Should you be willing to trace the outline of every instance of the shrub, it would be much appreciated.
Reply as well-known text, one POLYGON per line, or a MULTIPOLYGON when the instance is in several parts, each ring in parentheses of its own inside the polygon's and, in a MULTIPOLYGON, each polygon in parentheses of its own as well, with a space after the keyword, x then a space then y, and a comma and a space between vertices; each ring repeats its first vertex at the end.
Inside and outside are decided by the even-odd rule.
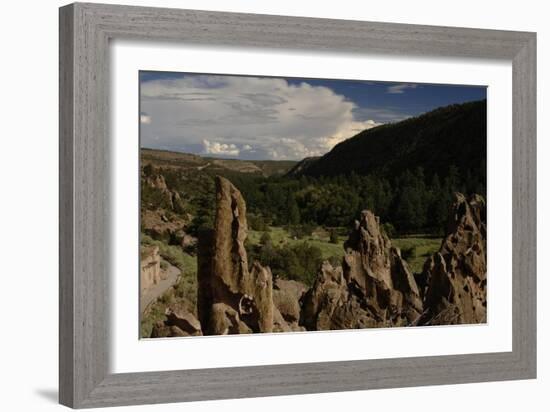
POLYGON ((339 237, 337 232, 336 229, 332 229, 330 230, 329 239, 330 243, 337 244, 339 243, 339 237))
POLYGON ((248 224, 250 228, 251 229, 255 231, 260 231, 265 232, 269 231, 269 226, 263 216, 259 215, 248 214, 247 218, 248 224))
POLYGON ((416 252, 416 248, 415 246, 411 246, 411 247, 402 248, 401 253, 402 258, 408 261, 411 259, 415 258, 417 254, 416 252))
POLYGON ((151 165, 153 164, 148 164, 143 167, 143 172, 145 176, 152 176, 155 172, 154 167, 151 165))
POLYGON ((334 256, 331 256, 327 259, 330 264, 334 267, 337 267, 342 265, 342 256, 332 255, 334 256))
POLYGON ((390 222, 386 222, 381 225, 381 227, 383 231, 389 238, 393 238, 395 234, 395 228, 390 222))
POLYGON ((141 187, 141 205, 146 209, 152 210, 161 209, 170 209, 171 205, 169 197, 166 193, 159 189, 142 182, 141 187))
POLYGON ((255 260, 259 261, 262 265, 270 267, 273 274, 282 278, 300 281, 308 285, 312 284, 319 268, 323 261, 322 252, 320 248, 307 242, 302 242, 292 245, 274 246, 269 242, 262 245, 255 246, 247 245, 247 250, 250 264, 255 260))
POLYGON ((265 245, 264 246, 269 244, 270 246, 272 243, 272 239, 269 233, 268 232, 264 232, 261 236, 259 242, 261 245, 265 245))
POLYGON ((288 227, 288 231, 293 238, 300 239, 311 236, 316 227, 314 224, 306 223, 306 224, 290 226, 288 227))

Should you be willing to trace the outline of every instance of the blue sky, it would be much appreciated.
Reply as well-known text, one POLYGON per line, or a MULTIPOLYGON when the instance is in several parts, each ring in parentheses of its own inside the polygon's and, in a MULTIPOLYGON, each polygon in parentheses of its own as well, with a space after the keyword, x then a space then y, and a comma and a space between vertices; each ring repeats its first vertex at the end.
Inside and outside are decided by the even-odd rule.
POLYGON ((206 156, 247 159, 299 160, 305 157, 322 155, 338 143, 365 129, 415 116, 442 106, 486 98, 486 87, 388 82, 213 75, 141 71, 140 76, 141 146, 145 147, 194 153, 206 156))

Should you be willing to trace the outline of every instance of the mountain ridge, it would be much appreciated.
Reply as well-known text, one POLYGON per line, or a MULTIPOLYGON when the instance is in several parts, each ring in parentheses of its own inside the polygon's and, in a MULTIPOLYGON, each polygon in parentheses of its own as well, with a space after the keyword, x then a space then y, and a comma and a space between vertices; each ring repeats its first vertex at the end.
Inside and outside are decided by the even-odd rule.
POLYGON ((313 177, 347 175, 353 172, 361 175, 374 174, 389 177, 400 175, 404 170, 413 170, 421 166, 429 177, 435 173, 442 177, 448 174, 449 167, 453 165, 458 168, 460 173, 485 173, 484 168, 486 156, 486 99, 441 107, 418 116, 395 123, 387 124, 363 131, 352 137, 338 144, 330 151, 316 160, 300 163, 289 171, 289 175, 296 176, 304 175, 313 177))

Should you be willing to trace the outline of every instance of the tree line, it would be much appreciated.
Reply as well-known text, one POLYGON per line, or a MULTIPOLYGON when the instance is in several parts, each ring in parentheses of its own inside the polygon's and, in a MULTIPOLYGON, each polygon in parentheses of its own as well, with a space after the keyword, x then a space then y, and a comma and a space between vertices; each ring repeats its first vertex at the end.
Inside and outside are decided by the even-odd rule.
POLYGON ((332 177, 281 177, 261 178, 242 175, 232 177, 234 183, 241 191, 247 203, 247 208, 251 218, 251 226, 265 226, 269 225, 294 227, 302 225, 316 225, 328 227, 350 226, 363 209, 369 209, 379 216, 388 229, 401 233, 428 233, 439 234, 444 230, 453 193, 457 191, 468 194, 477 193, 485 196, 485 174, 466 172, 462 173, 456 166, 451 165, 444 177, 435 173, 428 177, 421 166, 412 171, 408 169, 393 179, 378 176, 373 174, 364 176, 354 173, 332 177))

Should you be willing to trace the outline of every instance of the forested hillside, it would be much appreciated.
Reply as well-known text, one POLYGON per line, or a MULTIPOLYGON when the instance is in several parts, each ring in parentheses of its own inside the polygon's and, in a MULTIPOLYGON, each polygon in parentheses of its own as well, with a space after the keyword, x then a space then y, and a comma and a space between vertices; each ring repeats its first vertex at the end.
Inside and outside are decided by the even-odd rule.
POLYGON ((413 171, 421 166, 426 176, 430 177, 436 174, 441 178, 447 176, 450 166, 455 166, 463 181, 474 179, 480 183, 485 181, 486 151, 486 100, 439 108, 428 113, 393 124, 389 124, 366 130, 338 144, 329 152, 320 158, 296 167, 291 174, 317 177, 326 176, 348 175, 353 172, 362 175, 374 174, 388 178, 399 176, 408 170, 413 171))

